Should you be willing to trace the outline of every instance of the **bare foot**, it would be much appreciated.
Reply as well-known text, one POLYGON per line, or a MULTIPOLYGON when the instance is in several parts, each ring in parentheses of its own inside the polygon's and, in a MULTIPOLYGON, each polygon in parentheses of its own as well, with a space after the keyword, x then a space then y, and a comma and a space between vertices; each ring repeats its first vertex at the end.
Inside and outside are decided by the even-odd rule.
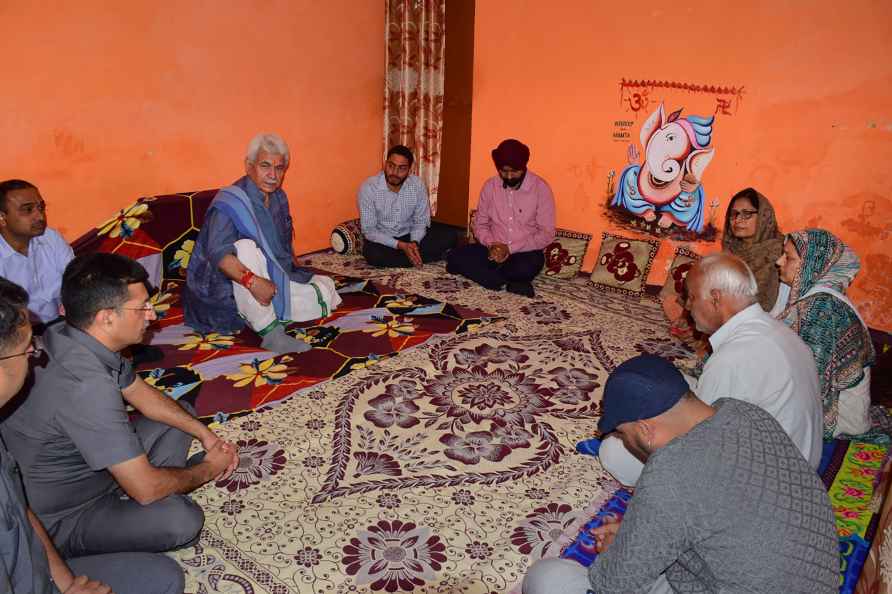
POLYGON ((656 219, 656 215, 654 210, 647 210, 642 216, 643 219, 648 222, 652 222, 656 219))
POLYGON ((667 229, 673 225, 673 219, 669 215, 664 213, 660 218, 658 222, 658 226, 662 228, 667 229))

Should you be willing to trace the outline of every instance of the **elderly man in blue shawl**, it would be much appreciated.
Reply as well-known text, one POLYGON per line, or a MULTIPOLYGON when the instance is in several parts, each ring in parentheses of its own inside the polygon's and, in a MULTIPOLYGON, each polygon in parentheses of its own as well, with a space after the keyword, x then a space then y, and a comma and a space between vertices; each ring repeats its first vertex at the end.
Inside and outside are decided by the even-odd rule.
POLYGON ((295 266, 292 244, 293 225, 286 193, 281 188, 290 160, 288 145, 276 134, 258 134, 249 144, 246 157, 246 175, 219 192, 211 203, 191 256, 183 298, 186 324, 201 332, 238 332, 247 324, 262 337, 261 347, 279 353, 306 351, 310 346, 285 334, 283 320, 303 321, 328 316, 342 302, 332 279, 295 266))

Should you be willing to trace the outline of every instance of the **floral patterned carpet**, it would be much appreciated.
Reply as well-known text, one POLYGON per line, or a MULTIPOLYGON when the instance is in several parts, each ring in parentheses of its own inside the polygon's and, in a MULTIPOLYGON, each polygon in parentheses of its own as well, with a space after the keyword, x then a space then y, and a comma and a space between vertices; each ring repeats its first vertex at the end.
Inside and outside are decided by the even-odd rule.
POLYGON ((330 379, 347 375, 423 343, 438 334, 461 334, 493 320, 479 312, 398 290, 374 280, 331 274, 343 301, 337 309, 324 319, 290 323, 285 331, 313 347, 306 352, 275 354, 262 348, 257 334, 247 329, 233 335, 216 333, 202 334, 185 325, 181 298, 182 281, 167 281, 162 292, 156 293, 152 299, 158 318, 149 328, 151 343, 161 351, 164 359, 141 364, 138 370, 147 382, 179 401, 192 405, 198 417, 206 422, 221 422, 274 406, 300 390, 330 379))
POLYGON ((187 572, 187 592, 261 593, 396 592, 484 594, 509 591, 519 583, 530 563, 544 556, 555 556, 618 486, 593 458, 576 454, 574 444, 595 431, 602 388, 608 374, 618 363, 645 350, 680 361, 691 355, 669 338, 658 302, 598 292, 586 279, 536 281, 536 299, 488 291, 447 273, 439 264, 419 270, 372 270, 357 258, 324 254, 311 256, 305 263, 329 271, 370 278, 409 292, 503 316, 503 320, 463 334, 435 336, 424 344, 344 376, 312 386, 270 410, 226 421, 217 432, 241 445, 242 464, 230 479, 205 486, 193 495, 206 512, 206 526, 198 546, 173 553, 187 572))

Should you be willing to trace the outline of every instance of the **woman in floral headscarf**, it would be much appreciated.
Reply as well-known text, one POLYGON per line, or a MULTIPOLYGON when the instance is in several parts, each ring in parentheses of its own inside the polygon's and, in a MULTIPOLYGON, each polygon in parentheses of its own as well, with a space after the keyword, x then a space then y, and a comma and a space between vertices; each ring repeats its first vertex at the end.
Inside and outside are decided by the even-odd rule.
POLYGON ((855 435, 867 432, 870 428, 869 412, 870 398, 870 367, 875 361, 874 349, 866 326, 855 308, 844 294, 860 267, 857 255, 838 238, 827 231, 819 229, 808 229, 787 234, 782 255, 777 260, 781 281, 790 286, 789 299, 778 317, 799 334, 813 352, 820 379, 826 437, 842 434, 855 435))
POLYGON ((734 195, 729 203, 726 213, 722 243, 723 250, 739 257, 747 264, 753 273, 758 285, 758 300, 764 311, 770 311, 777 298, 779 285, 778 272, 775 263, 783 249, 784 238, 778 227, 773 207, 768 199, 752 188, 747 188, 734 195))

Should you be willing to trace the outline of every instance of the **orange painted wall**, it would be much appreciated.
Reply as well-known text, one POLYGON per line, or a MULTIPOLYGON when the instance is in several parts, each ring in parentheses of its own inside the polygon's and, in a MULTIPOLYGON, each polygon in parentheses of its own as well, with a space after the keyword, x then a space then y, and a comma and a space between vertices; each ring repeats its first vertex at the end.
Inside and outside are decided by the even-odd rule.
POLYGON ((286 0, 154 2, 143 0, 115 3, 86 0, 79 2, 1 2, 0 11, 4 51, 0 52, 0 137, 0 178, 21 177, 38 185, 49 206, 50 220, 70 241, 141 196, 213 188, 230 183, 244 173, 244 152, 249 139, 259 131, 277 131, 292 149, 292 163, 285 181, 297 227, 295 248, 299 253, 326 247, 332 226, 356 215, 355 194, 362 179, 380 169, 384 65, 383 10, 380 2, 286 0))
MULTIPOLYGON (((631 138, 637 142, 640 125, 655 105, 637 116, 620 98, 620 79, 644 79, 742 87, 746 90, 734 115, 717 115, 713 139, 717 154, 702 179, 708 199, 719 198, 719 226, 730 195, 751 184, 773 201, 783 231, 811 226, 825 227, 840 236, 859 253, 863 267, 850 293, 871 326, 892 331, 892 128, 892 4, 883 0, 854 0, 845 4, 828 0, 759 0, 742 3, 690 0, 668 4, 654 0, 610 4, 579 0, 550 3, 533 0, 477 0, 470 198, 473 207, 483 180, 495 173, 488 153, 503 138, 515 136, 532 146, 531 169, 547 178, 556 194, 558 226, 595 234, 584 267, 591 271, 603 231, 614 230, 603 215, 608 171, 620 172, 626 163, 626 143, 613 141, 615 120, 635 119, 631 138)), ((666 113, 685 107, 684 114, 711 115, 717 106, 714 95, 672 92, 666 113)), ((661 285, 676 244, 664 240, 648 282, 661 285)), ((693 249, 702 252, 717 250, 719 244, 695 243, 693 249)))

